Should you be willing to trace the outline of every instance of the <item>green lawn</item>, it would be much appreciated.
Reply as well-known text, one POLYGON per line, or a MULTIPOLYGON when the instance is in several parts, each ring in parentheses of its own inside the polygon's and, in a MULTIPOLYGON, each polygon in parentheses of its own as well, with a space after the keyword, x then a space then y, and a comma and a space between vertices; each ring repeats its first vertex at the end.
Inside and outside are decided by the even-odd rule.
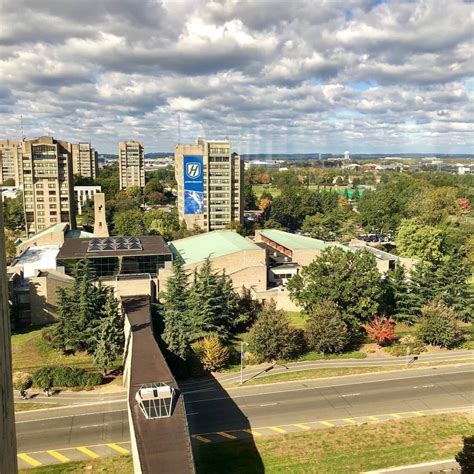
POLYGON ((403 465, 450 458, 459 451, 462 445, 462 437, 473 433, 474 427, 471 419, 463 415, 440 415, 358 426, 351 426, 261 438, 256 438, 254 442, 242 441, 230 443, 219 443, 195 446, 196 469, 198 474, 227 473, 225 474, 242 473, 337 473, 360 472, 386 467, 403 465))
POLYGON ((87 369, 94 369, 93 359, 89 354, 83 353, 79 353, 67 356, 52 348, 41 336, 41 329, 37 327, 30 327, 14 331, 11 339, 12 344, 13 370, 18 371, 32 372, 38 368, 47 365, 67 365, 73 367, 79 367, 87 369))
POLYGON ((293 327, 300 328, 305 328, 307 320, 306 315, 301 312, 297 311, 286 311, 286 313, 290 321, 290 323, 293 327))
POLYGON ((74 462, 40 467, 32 469, 18 471, 23 474, 61 474, 65 473, 78 474, 88 473, 97 474, 114 474, 118 473, 123 474, 133 474, 133 463, 132 458, 129 454, 125 456, 116 456, 82 462, 74 462))
POLYGON ((270 192, 274 198, 281 194, 281 190, 279 188, 271 186, 256 185, 252 185, 252 188, 257 197, 259 201, 260 197, 264 191, 270 192))

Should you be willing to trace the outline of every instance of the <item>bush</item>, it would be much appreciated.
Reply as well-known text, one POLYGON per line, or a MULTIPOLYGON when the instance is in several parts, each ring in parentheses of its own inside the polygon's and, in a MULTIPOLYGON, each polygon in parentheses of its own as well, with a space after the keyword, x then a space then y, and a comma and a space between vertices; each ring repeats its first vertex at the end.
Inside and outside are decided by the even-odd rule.
POLYGON ((305 345, 302 331, 291 327, 287 315, 281 310, 277 310, 275 302, 272 299, 271 302, 265 305, 258 315, 255 323, 250 330, 248 338, 250 351, 261 361, 268 361, 280 359, 290 359, 296 357, 303 352, 305 345))
POLYGON ((412 335, 406 335, 399 340, 399 344, 395 344, 390 347, 386 349, 391 355, 396 356, 406 356, 408 351, 409 354, 419 354, 426 351, 424 344, 418 339, 412 335))
POLYGON ((463 437, 463 448, 455 457, 455 459, 459 464, 461 468, 461 474, 472 474, 474 471, 474 436, 463 437))
POLYGON ((13 388, 20 391, 29 389, 32 385, 32 377, 30 374, 22 372, 17 372, 13 374, 13 388))
POLYGON ((102 382, 102 378, 100 374, 95 372, 88 372, 83 369, 64 366, 51 366, 49 367, 42 367, 34 372, 32 379, 32 384, 36 387, 40 388, 61 387, 76 387, 80 388, 89 387, 100 384, 102 382))
POLYGON ((337 305, 331 301, 326 300, 315 307, 309 318, 306 330, 306 340, 309 348, 317 352, 325 354, 336 353, 342 352, 349 342, 350 336, 347 326, 343 320, 342 314, 337 305))
POLYGON ((224 368, 229 359, 229 350, 223 345, 218 336, 214 335, 203 338, 201 342, 198 352, 201 363, 204 369, 208 371, 214 371, 224 368))
POLYGON ((442 347, 451 348, 459 344, 463 338, 463 332, 459 325, 457 314, 440 300, 436 300, 421 309, 422 316, 417 331, 417 337, 426 344, 430 344, 442 347))
POLYGON ((387 319, 379 317, 373 319, 370 323, 364 325, 364 329, 365 329, 369 338, 380 346, 386 345, 396 339, 395 329, 394 326, 394 322, 391 318, 387 319))

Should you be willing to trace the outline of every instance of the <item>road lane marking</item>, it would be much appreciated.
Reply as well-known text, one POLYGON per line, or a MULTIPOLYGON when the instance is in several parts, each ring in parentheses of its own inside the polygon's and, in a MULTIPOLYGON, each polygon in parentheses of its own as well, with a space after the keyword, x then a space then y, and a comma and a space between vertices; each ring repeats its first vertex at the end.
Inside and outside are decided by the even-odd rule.
MULTIPOLYGON (((59 419, 77 417, 87 416, 92 415, 99 415, 112 413, 123 412, 127 412, 126 407, 125 409, 113 410, 107 411, 83 413, 64 415, 50 417, 46 418, 42 418, 27 420, 16 421, 16 424, 30 423, 34 423, 40 421, 45 421, 59 419)), ((69 409, 83 408, 85 405, 74 405, 66 407, 69 409)), ((57 407, 55 408, 48 408, 43 410, 65 409, 63 407, 57 407)), ((27 411, 19 413, 23 413, 34 414, 34 411, 40 411, 38 410, 27 411)), ((94 404, 86 404, 89 406, 94 404)), ((104 402, 99 403, 104 405, 104 402)))
POLYGON ((242 431, 247 433, 253 436, 257 437, 262 435, 261 433, 252 429, 244 429, 240 431, 242 431))
POLYGON ((277 405, 276 401, 275 403, 272 403, 260 404, 261 407, 272 406, 277 405))
POLYGON ((394 413, 392 413, 388 415, 394 418, 398 419, 402 418, 402 416, 398 414, 394 413))
POLYGON ((279 433, 283 433, 286 434, 287 432, 287 431, 281 428, 274 426, 272 427, 268 427, 272 430, 279 433))
POLYGON ((89 449, 85 447, 77 447, 76 449, 87 455, 93 459, 99 458, 100 456, 94 452, 89 449))
POLYGON ((217 432, 218 435, 219 433, 219 435, 228 439, 233 440, 237 439, 237 437, 225 432, 217 432))
POLYGON ((22 460, 31 465, 32 466, 37 467, 42 465, 43 464, 30 456, 24 453, 20 453, 22 454, 17 454, 17 457, 22 460))
POLYGON ((380 419, 376 416, 367 416, 367 418, 374 421, 378 421, 380 419))
POLYGON ((312 428, 304 424, 295 424, 293 425, 301 429, 305 430, 309 430, 312 428))
POLYGON ((350 418, 346 418, 342 419, 342 420, 348 423, 354 424, 357 422, 354 419, 350 418))
POLYGON ((335 425, 333 423, 326 421, 318 421, 322 424, 328 427, 334 427, 335 425))
POLYGON ((342 395, 342 397, 354 397, 362 395, 359 393, 354 393, 350 394, 342 395))
MULTIPOLYGON (((105 425, 105 423, 98 423, 100 424, 87 425, 79 426, 80 429, 88 428, 92 427, 96 427, 105 425)), ((120 421, 119 419, 118 421, 120 421)))
POLYGON ((67 462, 71 461, 69 458, 58 452, 54 450, 48 450, 47 453, 51 455, 53 457, 62 462, 67 462))
POLYGON ((193 438, 199 441, 206 443, 210 443, 212 442, 211 440, 200 435, 192 435, 192 439, 193 438))
POLYGON ((109 443, 111 444, 107 444, 107 446, 118 452, 122 454, 128 454, 129 452, 128 450, 114 443, 109 443))

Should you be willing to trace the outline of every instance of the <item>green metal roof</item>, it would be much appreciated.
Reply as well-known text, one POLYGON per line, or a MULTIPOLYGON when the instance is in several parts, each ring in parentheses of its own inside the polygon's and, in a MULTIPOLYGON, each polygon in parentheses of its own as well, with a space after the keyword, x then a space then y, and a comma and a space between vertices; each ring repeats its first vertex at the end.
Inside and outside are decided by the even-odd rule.
POLYGON ((67 231, 66 238, 75 238, 73 239, 82 238, 90 238, 94 237, 93 233, 87 232, 79 229, 75 229, 68 232, 67 231))
POLYGON ((63 222, 64 223, 59 223, 49 227, 33 235, 28 239, 20 241, 15 245, 18 245, 32 241, 44 235, 55 232, 64 232, 68 224, 63 222))
POLYGON ((335 245, 335 243, 331 243, 316 239, 300 235, 290 233, 274 229, 265 229, 260 231, 263 236, 290 250, 307 249, 317 249, 322 250, 335 245))
POLYGON ((174 254, 180 256, 186 264, 196 263, 205 260, 208 256, 215 257, 219 257, 245 250, 255 250, 260 248, 257 245, 233 231, 229 230, 221 230, 197 235, 182 239, 170 242, 169 245, 174 254))

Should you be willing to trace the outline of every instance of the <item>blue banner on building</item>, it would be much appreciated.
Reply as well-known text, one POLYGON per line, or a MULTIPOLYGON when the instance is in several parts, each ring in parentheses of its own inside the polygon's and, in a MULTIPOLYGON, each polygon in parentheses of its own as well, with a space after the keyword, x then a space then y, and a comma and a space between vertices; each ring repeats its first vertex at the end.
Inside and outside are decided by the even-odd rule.
POLYGON ((199 155, 192 156, 184 156, 184 206, 184 214, 204 214, 204 188, 203 165, 203 157, 199 155))

